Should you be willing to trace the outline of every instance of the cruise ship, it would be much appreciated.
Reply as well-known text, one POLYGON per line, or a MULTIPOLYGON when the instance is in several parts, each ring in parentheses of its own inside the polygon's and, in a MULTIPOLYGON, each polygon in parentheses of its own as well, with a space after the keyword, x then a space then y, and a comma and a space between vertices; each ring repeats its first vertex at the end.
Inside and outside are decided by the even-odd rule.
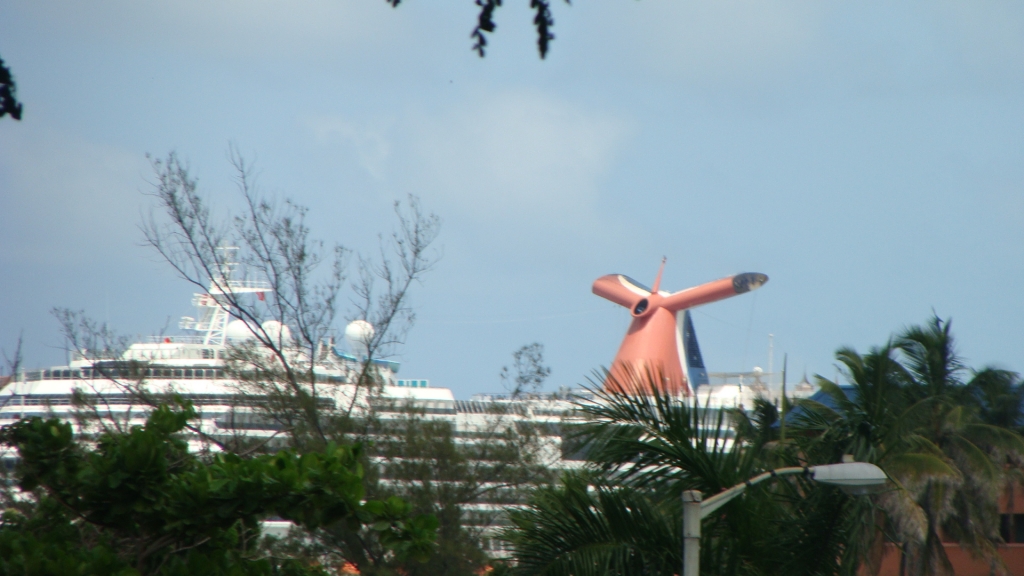
MULTIPOLYGON (((262 298, 272 289, 264 282, 232 279, 233 265, 220 278, 211 280, 208 290, 192 297, 197 316, 182 318, 180 335, 151 337, 116 353, 87 350, 72 351, 68 365, 15 373, 0 391, 0 426, 31 416, 65 418, 81 433, 90 420, 80 418, 83 403, 90 406, 94 418, 129 425, 143 424, 151 407, 138 393, 141 388, 151 394, 175 394, 192 402, 199 414, 189 443, 194 450, 218 450, 217 438, 247 437, 272 439, 281 435, 281 427, 251 409, 258 401, 229 370, 231 347, 245 344, 253 338, 253 327, 234 316, 224 292, 262 298)), ((579 420, 572 409, 593 396, 588 389, 561 387, 557 392, 515 395, 480 393, 467 400, 456 399, 449 388, 432 385, 430 379, 398 377, 400 363, 383 359, 367 359, 366 344, 374 328, 360 319, 346 326, 344 350, 331 341, 321 342, 313 368, 319 391, 317 401, 336 408, 352 404, 357 412, 370 409, 371 396, 353 384, 369 361, 378 383, 371 395, 376 406, 412 408, 424 417, 450 422, 457 442, 472 443, 483 430, 492 430, 500 414, 502 427, 528 423, 543 431, 539 457, 552 470, 580 466, 582 457, 563 441, 567 425, 579 420)), ((756 396, 779 399, 770 374, 757 370, 741 373, 707 373, 688 310, 681 321, 686 376, 701 406, 715 409, 751 407, 756 396)), ((485 536, 496 528, 503 503, 477 502, 466 505, 467 518, 476 519, 485 536)), ((288 341, 289 328, 273 320, 262 323, 263 332, 288 341)), ((814 390, 804 381, 789 395, 809 396, 814 390)), ((492 554, 502 555, 502 543, 485 538, 492 554)), ((287 524, 269 522, 267 528, 270 533, 287 531, 287 524)), ((16 455, 6 451, 0 457, 10 462, 16 455)), ((379 416, 385 420, 390 416, 386 407, 379 416)))
MULTIPOLYGON (((283 443, 282 427, 256 408, 262 400, 232 371, 231 351, 253 344, 254 327, 233 316, 229 300, 242 297, 265 299, 271 287, 265 282, 232 279, 233 266, 229 265, 219 279, 212 279, 206 292, 193 295, 194 315, 181 318, 181 334, 156 336, 133 343, 123 350, 71 350, 68 365, 20 371, 0 384, 0 426, 30 417, 59 418, 71 423, 76 432, 86 434, 115 423, 121 427, 144 424, 155 400, 171 394, 191 402, 198 413, 187 435, 191 450, 215 451, 238 436, 283 443)), ((356 418, 372 409, 380 420, 405 417, 411 410, 421 417, 450 422, 456 443, 478 442, 484 434, 528 420, 543 430, 537 456, 545 466, 556 469, 579 462, 562 457, 560 425, 572 412, 573 394, 528 394, 513 398, 498 394, 486 394, 458 401, 450 389, 431 385, 429 378, 399 378, 399 362, 369 358, 366 343, 373 336, 373 326, 360 320, 349 323, 344 332, 344 350, 332 341, 320 342, 312 368, 317 384, 317 401, 327 410, 345 409, 351 404, 356 418), (354 384, 369 364, 375 384, 371 392, 354 384)), ((500 525, 499 515, 508 496, 499 494, 495 501, 470 502, 464 507, 465 517, 485 534, 485 546, 495 555, 502 555, 502 543, 486 537, 500 525)), ((285 342, 290 340, 289 328, 271 319, 261 324, 262 331, 285 342)), ((278 535, 288 532, 289 522, 265 522, 265 532, 278 535)), ((308 353, 288 351, 294 364, 309 366, 308 353)), ((2 448, 0 456, 9 470, 17 455, 13 450, 2 448)))

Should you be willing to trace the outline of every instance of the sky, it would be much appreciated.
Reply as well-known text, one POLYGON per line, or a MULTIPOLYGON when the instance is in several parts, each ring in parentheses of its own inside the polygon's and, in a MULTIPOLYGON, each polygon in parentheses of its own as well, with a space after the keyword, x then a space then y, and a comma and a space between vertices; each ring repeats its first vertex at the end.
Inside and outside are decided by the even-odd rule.
POLYGON ((179 154, 222 216, 239 206, 227 153, 231 144, 256 163, 262 191, 307 206, 315 236, 369 254, 395 226, 391 204, 411 193, 442 219, 438 263, 411 295, 418 320, 394 358, 402 363, 400 375, 451 388, 458 398, 501 389, 498 373, 524 343, 541 342, 552 373, 547 389, 584 384, 593 371, 610 362, 629 323, 628 311, 590 294, 594 278, 620 272, 649 284, 666 256, 663 289, 674 291, 739 272, 765 272, 771 279, 761 290, 694 310, 693 318, 708 371, 768 370, 770 333, 776 370, 786 354, 791 378, 835 375, 834 352, 843 345, 864 351, 934 314, 951 319, 966 364, 1024 370, 1024 308, 1014 286, 1024 286, 1024 8, 1020 2, 908 2, 592 0, 553 4, 555 39, 545 61, 537 55, 527 0, 509 0, 498 12, 485 59, 472 52, 473 2, 404 0, 396 10, 382 0, 220 0, 45 2, 0 0, 0 56, 14 73, 24 119, 0 118, 0 347, 10 356, 21 334, 27 367, 64 364, 64 344, 51 308, 78 309, 126 334, 157 334, 189 314, 192 289, 143 245, 139 224, 155 207, 148 155, 179 154))

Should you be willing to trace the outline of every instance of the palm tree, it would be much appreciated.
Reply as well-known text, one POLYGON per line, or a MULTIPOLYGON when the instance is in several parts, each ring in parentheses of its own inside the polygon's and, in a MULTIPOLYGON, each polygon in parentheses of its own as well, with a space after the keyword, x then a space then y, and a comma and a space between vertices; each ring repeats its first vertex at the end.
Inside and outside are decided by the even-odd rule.
POLYGON ((596 576, 642 574, 674 574, 681 564, 681 508, 657 501, 644 492, 622 487, 609 487, 599 478, 585 472, 569 473, 558 486, 540 488, 533 494, 528 507, 511 511, 510 518, 514 528, 506 533, 514 548, 518 573, 557 576, 596 576))
MULTIPOLYGON (((902 545, 902 572, 910 574, 951 574, 941 535, 958 542, 977 557, 990 559, 995 572, 1004 567, 998 557, 997 497, 1024 468, 1024 441, 1017 432, 1024 423, 1024 391, 1016 374, 993 369, 970 372, 956 353, 949 322, 934 318, 926 326, 907 328, 896 340, 862 355, 849 348, 836 353, 848 386, 817 377, 828 402, 802 401, 787 419, 795 432, 781 443, 777 433, 778 412, 769 402, 757 402, 752 412, 712 410, 696 401, 657 393, 633 396, 596 389, 594 400, 578 407, 593 423, 581 431, 591 459, 585 471, 566 477, 561 485, 536 491, 529 506, 511 514, 512 527, 508 532, 522 574, 673 574, 679 565, 679 494, 695 488, 709 496, 776 466, 834 463, 847 456, 883 467, 897 488, 870 499, 849 497, 835 490, 799 479, 757 486, 704 522, 701 564, 706 574, 854 574, 862 569, 877 573, 886 539, 902 545)), ((609 389, 648 389, 659 375, 633 372, 609 389)))
POLYGON ((894 357, 892 345, 873 349, 864 356, 849 348, 842 348, 835 353, 848 385, 845 390, 836 382, 817 376, 817 384, 830 401, 831 407, 812 401, 801 401, 794 417, 799 430, 812 437, 802 445, 811 453, 813 458, 834 460, 845 454, 852 455, 856 461, 870 462, 880 465, 897 453, 897 447, 902 440, 897 433, 900 420, 906 408, 903 389, 908 376, 894 357))
POLYGON ((978 417, 984 423, 1020 432, 1024 429, 1024 389, 1018 373, 989 367, 974 373, 967 387, 968 394, 978 411, 978 417))
MULTIPOLYGON (((901 571, 912 574, 950 574, 952 570, 942 542, 942 535, 961 544, 975 556, 990 560, 995 568, 1002 567, 995 547, 999 541, 997 504, 999 490, 1009 486, 1007 470, 1019 470, 1024 442, 1016 431, 1022 420, 1024 397, 1013 374, 990 369, 970 373, 956 352, 949 322, 935 317, 926 325, 907 328, 895 341, 862 356, 852 349, 840 349, 836 355, 849 386, 818 377, 818 383, 832 405, 802 401, 794 425, 802 434, 799 444, 809 460, 826 460, 840 454, 851 454, 859 461, 873 462, 883 468, 899 488, 878 498, 879 512, 875 522, 886 529, 886 537, 900 544, 904 554, 901 571)), ((878 567, 883 540, 877 539, 868 558, 869 571, 878 567)))
MULTIPOLYGON (((963 376, 970 374, 956 352, 950 323, 935 316, 927 325, 907 328, 896 341, 910 378, 906 390, 911 404, 905 426, 940 455, 958 474, 927 478, 917 492, 917 502, 924 513, 926 522, 924 543, 910 547, 908 570, 920 574, 952 574, 952 569, 942 543, 942 534, 958 542, 974 555, 1000 564, 995 544, 999 542, 997 501, 999 492, 1005 485, 1005 468, 998 454, 1024 455, 1024 441, 1015 431, 982 420, 976 399, 978 391, 992 390, 995 375, 987 371, 974 374, 972 381, 964 382, 963 376)), ((996 412, 989 406, 989 417, 996 412)))
MULTIPOLYGON (((679 529, 681 513, 680 496, 683 490, 700 490, 708 497, 778 465, 780 457, 792 465, 809 464, 790 453, 777 453, 768 449, 774 438, 764 426, 771 426, 771 418, 757 419, 749 432, 733 433, 725 411, 708 409, 696 402, 660 393, 629 395, 607 390, 653 389, 644 383, 658 380, 655 374, 631 372, 625 377, 635 380, 595 391, 595 401, 581 404, 578 409, 593 422, 584 430, 590 461, 586 473, 566 477, 561 486, 537 491, 526 508, 510 513, 512 527, 505 535, 512 543, 520 574, 568 575, 605 574, 677 574, 681 565, 679 529)), ((870 503, 797 477, 751 488, 744 498, 731 501, 716 515, 704 520, 701 564, 705 574, 741 575, 768 574, 853 574, 864 551, 852 543, 851 535, 873 529, 870 503)))
MULTIPOLYGON (((1014 431, 1020 434, 1024 428, 1024 387, 1018 374, 1010 371, 988 367, 974 374, 968 385, 970 397, 977 411, 977 416, 983 423, 1014 431)), ((1005 475, 1003 486, 1003 494, 1008 502, 1014 502, 1017 491, 1024 483, 1024 455, 1014 451, 996 451, 991 454, 996 461, 1002 462, 1005 475)), ((1008 533, 1011 527, 1004 516, 1003 530, 1008 533)))
POLYGON ((925 478, 957 477, 958 473, 930 443, 909 429, 906 423, 911 404, 906 389, 912 377, 896 358, 896 350, 891 342, 862 355, 849 348, 842 348, 835 353, 847 386, 818 376, 816 381, 829 402, 801 401, 794 415, 794 426, 800 449, 811 461, 834 461, 843 455, 851 455, 857 461, 874 463, 882 468, 896 481, 897 489, 880 495, 874 502, 879 506, 874 512, 874 527, 860 531, 855 546, 864 556, 868 573, 877 573, 884 551, 885 538, 899 543, 924 542, 926 523, 923 512, 905 485, 917 486, 925 478))

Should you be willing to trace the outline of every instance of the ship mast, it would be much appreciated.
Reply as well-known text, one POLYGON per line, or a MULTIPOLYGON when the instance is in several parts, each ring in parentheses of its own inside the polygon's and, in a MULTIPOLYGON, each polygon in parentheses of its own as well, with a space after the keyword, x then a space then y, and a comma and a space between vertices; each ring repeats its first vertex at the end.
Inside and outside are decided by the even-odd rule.
POLYGON ((179 324, 180 329, 193 331, 199 335, 204 345, 219 346, 225 345, 227 325, 232 315, 229 295, 234 296, 241 294, 257 294, 262 301, 265 293, 274 291, 268 282, 259 280, 236 280, 232 278, 238 267, 236 259, 238 247, 226 246, 216 249, 224 254, 220 260, 219 269, 215 276, 210 279, 210 286, 207 293, 195 293, 191 302, 199 312, 199 320, 187 316, 182 318, 179 324))

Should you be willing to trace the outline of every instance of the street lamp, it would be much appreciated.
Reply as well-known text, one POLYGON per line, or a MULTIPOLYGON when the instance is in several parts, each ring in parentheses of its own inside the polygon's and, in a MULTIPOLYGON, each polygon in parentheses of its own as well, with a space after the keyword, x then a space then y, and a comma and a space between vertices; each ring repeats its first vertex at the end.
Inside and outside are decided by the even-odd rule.
POLYGON ((683 576, 699 576, 701 520, 741 494, 747 488, 770 478, 781 476, 801 474, 819 482, 838 486, 846 492, 854 494, 865 494, 885 484, 887 476, 878 466, 869 463, 845 462, 843 463, 805 467, 788 467, 766 472, 704 500, 700 491, 692 490, 683 492, 683 576))

